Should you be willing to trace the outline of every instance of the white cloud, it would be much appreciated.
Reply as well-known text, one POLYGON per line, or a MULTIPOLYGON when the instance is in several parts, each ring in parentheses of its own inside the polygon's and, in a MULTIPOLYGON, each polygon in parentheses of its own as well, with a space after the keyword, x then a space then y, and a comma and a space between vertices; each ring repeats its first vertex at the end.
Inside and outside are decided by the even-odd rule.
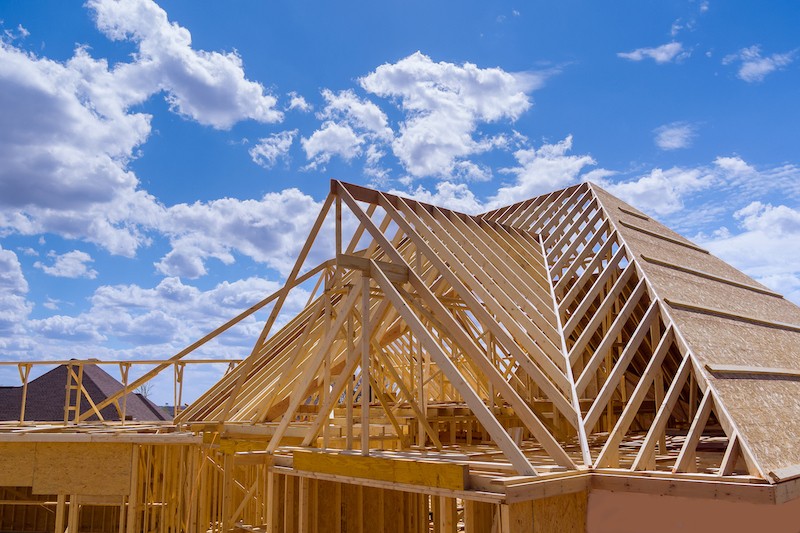
POLYGON ((783 205, 775 206, 758 202, 753 202, 734 213, 743 231, 737 234, 723 232, 703 243, 711 252, 744 271, 761 282, 800 304, 800 255, 796 254, 800 246, 800 210, 783 205))
POLYGON ((361 147, 365 141, 363 135, 358 135, 348 124, 340 124, 330 121, 326 121, 319 130, 315 131, 309 138, 302 138, 301 143, 308 159, 312 161, 311 168, 326 164, 332 156, 337 155, 348 161, 361 154, 361 147))
POLYGON ((286 156, 299 130, 295 130, 285 131, 273 134, 268 137, 259 139, 256 145, 249 150, 249 154, 254 162, 263 167, 268 169, 273 167, 277 160, 286 156))
POLYGON ((89 263, 93 262, 93 258, 87 253, 78 250, 74 250, 60 255, 52 251, 48 253, 48 257, 53 261, 52 265, 47 265, 38 261, 34 263, 34 267, 41 269, 47 274, 52 276, 70 278, 74 279, 79 278, 84 278, 93 279, 97 277, 98 272, 88 266, 89 263))
POLYGON ((488 208, 494 208, 507 205, 573 184, 580 180, 580 175, 584 168, 595 164, 594 159, 588 155, 567 155, 572 148, 572 136, 570 135, 563 140, 554 144, 544 144, 538 149, 534 148, 517 150, 514 154, 519 166, 512 168, 502 169, 501 172, 516 176, 516 182, 499 188, 496 194, 490 198, 488 208))
POLYGON ((28 284, 23 274, 17 255, 10 250, 3 249, 0 245, 0 333, 5 335, 19 330, 21 325, 25 320, 32 309, 32 304, 25 299, 28 291, 28 284))
POLYGON ((493 141, 475 137, 478 124, 505 120, 514 121, 532 105, 527 94, 542 85, 547 74, 521 73, 509 73, 499 68, 480 68, 470 62, 460 65, 444 62, 434 62, 419 51, 395 63, 381 65, 373 72, 359 80, 362 87, 372 94, 397 100, 406 118, 400 125, 399 134, 392 143, 393 151, 411 177, 435 176, 446 179, 451 178, 456 162, 494 147, 493 141))
POLYGON ((684 205, 684 200, 687 195, 706 189, 719 182, 719 177, 713 170, 704 167, 685 169, 677 167, 665 170, 658 168, 652 170, 648 173, 633 180, 621 182, 613 182, 605 180, 597 180, 599 185, 620 198, 645 212, 660 216, 667 215, 680 211, 684 205))
POLYGON ((311 104, 307 102, 305 98, 297 93, 293 91, 288 93, 289 98, 290 96, 290 101, 287 107, 287 110, 298 110, 302 112, 309 112, 314 108, 311 104))
POLYGON ((191 33, 174 22, 170 23, 164 10, 150 0, 90 0, 87 5, 95 11, 97 28, 111 40, 128 40, 137 43, 139 49, 135 62, 116 66, 114 73, 126 86, 147 96, 161 90, 166 92, 168 101, 175 112, 216 128, 227 129, 240 120, 252 119, 262 122, 276 122, 282 120, 282 113, 276 109, 276 97, 266 94, 262 84, 245 79, 241 58, 234 52, 224 53, 196 50, 191 47, 191 33))
POLYGON ((726 65, 731 63, 740 62, 737 77, 749 83, 761 82, 767 75, 788 65, 794 60, 796 51, 794 50, 784 53, 776 53, 766 57, 762 57, 761 52, 761 48, 758 44, 742 49, 738 52, 724 57, 722 62, 726 65))
POLYGON ((97 26, 111 39, 130 40, 138 44, 138 51, 130 62, 121 62, 110 68, 106 60, 92 58, 86 48, 78 47, 72 58, 62 63, 33 55, 0 39, 0 116, 4 116, 0 139, 0 232, 32 235, 49 232, 73 239, 82 239, 100 245, 112 253, 133 256, 139 247, 149 244, 148 230, 159 225, 165 209, 149 194, 139 188, 139 181, 127 166, 151 133, 150 116, 130 109, 163 90, 174 111, 215 128, 227 128, 238 120, 252 119, 264 122, 280 121, 282 114, 274 109, 275 98, 265 93, 262 86, 245 78, 241 60, 236 54, 192 50, 189 31, 168 21, 166 13, 150 0, 92 0, 88 5, 95 13, 97 26))
POLYGON ((157 270, 165 275, 195 278, 206 274, 205 260, 212 257, 230 265, 235 260, 234 253, 239 253, 286 273, 290 268, 321 207, 313 198, 295 189, 287 189, 277 193, 268 193, 260 200, 243 200, 224 198, 205 203, 179 204, 168 208, 161 230, 170 240, 172 248, 156 265, 157 270))
POLYGON ((684 50, 682 43, 674 41, 654 48, 642 48, 636 49, 630 52, 620 52, 616 56, 636 62, 646 59, 653 59, 656 63, 661 64, 672 62, 678 62, 689 57, 691 52, 688 50, 684 50))
POLYGON ((392 194, 408 197, 419 201, 465 213, 477 214, 486 210, 484 204, 478 199, 475 196, 465 183, 453 183, 444 181, 436 184, 436 192, 432 192, 421 186, 409 191, 391 191, 392 194))
MULTIPOLYGON (((150 289, 136 285, 105 285, 98 288, 90 299, 91 307, 86 311, 75 316, 57 315, 26 322, 30 333, 37 341, 40 349, 56 357, 68 355, 80 350, 97 355, 98 350, 105 357, 123 357, 134 349, 138 358, 156 357, 163 358, 214 329, 221 323, 233 317, 278 289, 279 283, 255 277, 229 282, 223 282, 205 291, 184 283, 179 278, 167 277, 150 289), (96 345, 115 345, 116 349, 96 345)), ((253 316, 217 340, 200 349, 199 353, 214 356, 243 356, 258 334, 262 325, 253 316)), ((287 313, 298 312, 309 295, 304 289, 295 289, 287 302, 287 313)))
POLYGON ((654 130, 655 136, 655 143, 661 150, 674 150, 689 147, 696 134, 696 126, 685 122, 674 122, 659 127, 654 130))
POLYGON ((317 114, 317 118, 324 121, 321 127, 306 138, 301 139, 301 143, 310 161, 309 168, 315 168, 325 164, 334 156, 339 156, 348 161, 363 154, 367 157, 365 172, 369 175, 379 175, 384 171, 378 167, 379 161, 386 153, 379 148, 392 140, 393 134, 386 115, 377 105, 370 101, 359 97, 351 89, 336 93, 324 88, 321 94, 326 102, 325 108, 317 114))
POLYGON ((326 102, 326 105, 322 112, 318 114, 318 118, 331 120, 346 123, 357 129, 365 131, 371 134, 376 138, 384 141, 392 139, 393 133, 388 124, 388 119, 385 113, 373 102, 360 98, 351 90, 340 91, 338 94, 324 88, 322 95, 326 102))
POLYGON ((0 168, 0 226, 28 235, 48 231, 99 243, 115 253, 130 255, 144 240, 135 228, 124 220, 132 211, 143 217, 156 208, 150 196, 136 189, 138 181, 126 166, 135 148, 145 140, 150 131, 149 117, 140 113, 128 114, 124 98, 102 93, 110 75, 103 61, 95 61, 81 49, 65 64, 32 56, 0 41, 0 113, 4 118, 4 126, 0 132, 0 158, 4 163, 0 168), (91 85, 98 98, 88 102, 86 91, 91 85))
POLYGON ((750 201, 755 197, 763 197, 773 191, 780 191, 781 197, 787 201, 791 199, 800 200, 800 168, 790 165, 759 169, 749 164, 737 156, 719 156, 711 164, 688 168, 674 167, 665 170, 657 168, 630 180, 607 179, 610 175, 585 176, 640 209, 658 216, 672 215, 682 210, 686 201, 691 199, 693 212, 691 217, 674 218, 673 224, 696 231, 699 225, 712 221, 704 217, 712 216, 717 217, 726 212, 731 212, 743 202, 750 201), (713 198, 706 198, 709 204, 699 205, 697 194, 713 189, 715 193, 713 198))

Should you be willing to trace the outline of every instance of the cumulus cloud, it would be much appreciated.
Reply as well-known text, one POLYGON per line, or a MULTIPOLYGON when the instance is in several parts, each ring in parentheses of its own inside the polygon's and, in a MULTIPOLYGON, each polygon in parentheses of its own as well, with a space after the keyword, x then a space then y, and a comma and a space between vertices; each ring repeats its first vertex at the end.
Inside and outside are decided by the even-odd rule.
MULTIPOLYGON (((164 358, 207 333, 278 289, 279 283, 257 277, 223 282, 207 290, 203 290, 183 282, 177 277, 167 277, 153 287, 144 287, 137 285, 102 285, 91 296, 89 309, 75 316, 58 315, 26 321, 28 335, 38 340, 38 349, 55 357, 64 357, 79 352, 110 358, 130 356, 134 349, 138 358, 156 357, 164 358)), ((250 317, 215 341, 199 350, 205 356, 244 356, 263 326, 254 317, 250 317)), ((287 314, 297 312, 309 296, 304 289, 295 289, 286 303, 287 314)))
POLYGON ((259 84, 246 79, 240 57, 234 53, 209 52, 192 49, 189 31, 169 21, 165 12, 150 0, 91 0, 88 5, 95 15, 97 27, 111 39, 132 41, 139 48, 132 60, 110 66, 105 59, 94 59, 85 47, 78 47, 72 57, 62 63, 27 52, 0 38, 0 111, 4 125, 0 134, 0 231, 31 235, 48 232, 101 245, 112 253, 133 256, 138 248, 149 243, 146 229, 156 227, 165 210, 140 184, 128 165, 151 133, 150 116, 130 109, 163 91, 173 111, 214 128, 227 128, 237 121, 251 119, 263 122, 279 121, 283 115, 275 109, 275 99, 259 84))
POLYGON ((25 299, 28 291, 28 284, 24 276, 17 256, 13 251, 5 249, 0 245, 0 334, 7 334, 19 330, 20 326, 25 320, 32 309, 32 304, 25 299))
POLYGON ((485 206, 464 183, 439 182, 435 186, 435 193, 429 190, 420 185, 409 191, 392 190, 392 194, 408 197, 418 201, 454 210, 460 212, 473 214, 477 214, 485 210, 485 206))
POLYGON ((783 205, 775 206, 756 201, 737 211, 734 215, 742 231, 733 235, 730 231, 719 232, 716 236, 707 239, 703 243, 711 252, 736 266, 766 285, 785 295, 800 304, 800 256, 796 253, 800 246, 800 210, 783 205))
POLYGON ((356 133, 350 125, 326 121, 319 130, 315 131, 310 137, 301 139, 301 144, 307 157, 311 161, 310 168, 314 168, 326 164, 335 154, 346 160, 350 160, 357 156, 361 153, 361 146, 365 143, 364 136, 356 133))
POLYGON ((739 63, 739 67, 737 73, 737 77, 749 83, 761 82, 770 73, 788 66, 794 59, 796 54, 795 50, 783 53, 776 53, 765 57, 761 55, 761 48, 758 44, 742 49, 738 52, 724 57, 722 61, 725 65, 735 63, 739 63))
POLYGON ((52 251, 48 253, 48 258, 52 259, 52 265, 47 265, 38 261, 34 263, 34 267, 41 269, 47 274, 56 277, 93 279, 97 277, 98 272, 88 266, 95 260, 88 253, 78 250, 74 250, 60 255, 52 251))
POLYGON ((307 102, 305 98, 294 91, 290 91, 288 95, 290 99, 289 103, 286 109, 289 110, 297 110, 303 112, 309 112, 314 108, 311 104, 307 102))
POLYGON ((689 147, 696 135, 696 126, 685 122, 674 122, 659 127, 654 130, 655 136, 655 143, 661 150, 674 150, 689 147))
POLYGON ((510 73, 498 68, 482 68, 470 63, 460 65, 444 62, 434 62, 427 55, 417 52, 393 64, 386 63, 358 81, 366 91, 381 97, 395 99, 405 114, 405 119, 400 125, 399 133, 392 142, 392 150, 411 177, 433 176, 447 179, 451 177, 457 162, 495 147, 496 143, 491 139, 475 137, 479 124, 497 122, 503 120, 514 121, 532 106, 528 94, 543 84, 546 74, 538 73, 510 73))
POLYGON ((685 196, 706 189, 718 182, 718 175, 710 169, 704 167, 687 169, 676 167, 665 170, 656 168, 644 175, 628 181, 614 182, 606 180, 597 180, 599 185, 620 198, 645 212, 659 216, 668 215, 679 211, 683 208, 685 196))
POLYGON ((385 113, 373 102, 358 97, 353 90, 346 90, 335 93, 325 88, 321 93, 326 102, 326 104, 322 112, 318 114, 318 118, 348 123, 355 128, 371 134, 377 139, 386 140, 391 140, 394 134, 388 124, 388 119, 385 113))
POLYGON ((234 253, 238 253, 276 269, 284 273, 288 272, 321 207, 313 198, 295 189, 287 189, 277 193, 268 193, 259 200, 241 200, 229 198, 191 204, 179 204, 168 208, 161 230, 170 240, 172 249, 154 266, 164 275, 196 278, 206 273, 205 259, 214 258, 228 265, 235 261, 234 253))
POLYGON ((504 173, 514 176, 515 180, 500 187, 495 194, 484 201, 475 196, 466 183, 455 183, 451 181, 440 181, 435 186, 435 192, 420 185, 405 191, 393 191, 394 193, 466 213, 477 213, 515 203, 550 191, 577 183, 592 176, 600 178, 614 174, 604 169, 583 173, 584 168, 595 164, 594 158, 587 155, 572 155, 568 153, 572 147, 572 135, 555 144, 546 143, 538 148, 516 150, 515 154, 519 167, 501 169, 504 173))
POLYGON ((500 187, 495 195, 489 199, 488 208, 494 208, 510 204, 579 182, 581 173, 587 166, 595 165, 595 160, 589 155, 569 155, 572 148, 573 139, 571 134, 560 142, 552 144, 545 143, 540 148, 520 149, 513 154, 519 166, 500 170, 504 173, 512 175, 517 179, 514 183, 500 187))
POLYGON ((617 53, 618 57, 637 62, 647 59, 653 59, 656 63, 661 64, 673 62, 679 62, 689 57, 690 51, 684 49, 682 43, 674 41, 657 47, 649 48, 639 48, 629 52, 623 52, 617 53))
POLYGON ((129 255, 143 242, 143 237, 126 217, 131 213, 145 218, 156 208, 150 195, 136 189, 139 181, 127 168, 135 147, 144 142, 150 131, 149 116, 126 112, 127 100, 102 91, 110 75, 104 61, 91 59, 82 48, 65 64, 33 56, 0 41, 0 112, 4 118, 4 126, 0 132, 0 158, 5 162, 0 168, 0 226, 25 234, 50 231, 71 237, 80 237, 104 246, 113 252, 129 255), (99 98, 87 101, 89 85, 99 98))
POLYGON ((326 103, 322 111, 317 114, 317 118, 324 121, 321 127, 306 138, 300 140, 310 162, 309 168, 315 168, 325 164, 334 156, 339 156, 348 161, 363 154, 367 157, 367 169, 374 170, 385 153, 379 147, 392 140, 393 134, 386 115, 374 102, 358 97, 353 90, 346 90, 336 93, 324 88, 322 95, 326 103))
POLYGON ((268 169, 273 167, 278 159, 286 157, 291 146, 298 131, 296 130, 285 131, 273 134, 268 137, 259 139, 256 145, 251 148, 248 153, 256 164, 268 169))
POLYGON ((225 53, 196 50, 191 47, 191 33, 185 28, 168 20, 166 12, 151 0, 90 0, 87 5, 95 11, 97 28, 112 40, 128 40, 136 43, 139 49, 135 62, 118 66, 114 73, 128 85, 146 96, 163 89, 173 110, 200 123, 226 130, 239 120, 252 119, 262 122, 274 122, 282 120, 282 113, 276 109, 277 98, 266 93, 262 84, 245 79, 241 57, 234 52, 225 53))
POLYGON ((585 176, 619 197, 646 212, 659 216, 674 215, 684 209, 687 201, 691 201, 693 211, 690 226, 685 217, 675 218, 673 224, 696 230, 698 224, 710 222, 710 217, 716 218, 724 213, 728 213, 757 196, 763 197, 774 191, 780 191, 782 198, 800 200, 800 168, 790 164, 775 167, 757 168, 737 156, 721 156, 714 159, 710 164, 693 167, 674 167, 667 169, 656 168, 632 178, 619 178, 609 179, 613 174, 589 173, 585 176), (715 195, 704 194, 713 190, 715 195), (703 206, 702 200, 709 202, 703 206))

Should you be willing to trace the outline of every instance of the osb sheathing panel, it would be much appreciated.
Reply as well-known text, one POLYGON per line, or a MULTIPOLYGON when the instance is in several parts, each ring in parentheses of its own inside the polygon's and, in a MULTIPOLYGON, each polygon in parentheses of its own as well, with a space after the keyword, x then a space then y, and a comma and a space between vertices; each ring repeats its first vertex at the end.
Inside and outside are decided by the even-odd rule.
POLYGON ((800 464, 800 405, 800 381, 785 379, 763 377, 759 379, 736 378, 716 379, 712 378, 712 383, 717 390, 720 398, 753 452, 755 459, 766 472, 800 464))
MULTIPOLYGON (((776 469, 800 464, 800 407, 800 380, 786 377, 754 376, 711 376, 709 380, 718 392, 720 399, 752 450, 756 460, 766 472, 776 469)), ((739 365, 772 368, 800 369, 800 333, 681 310, 673 310, 673 317, 677 326, 701 364, 739 365)))
MULTIPOLYGON (((631 228, 626 227, 621 224, 617 224, 617 229, 639 258, 642 255, 701 271, 738 282, 748 284, 766 289, 762 284, 756 282, 746 275, 713 255, 646 234, 631 228)), ((694 246, 691 242, 653 219, 645 220, 624 213, 619 207, 634 211, 636 210, 602 190, 595 187, 595 191, 612 220, 625 222, 694 246)), ((641 265, 648 273, 652 265, 642 260, 641 265)))
MULTIPOLYGON (((645 256, 716 276, 736 282, 750 285, 769 290, 740 271, 712 255, 677 244, 621 226, 619 231, 638 257, 645 256)), ((649 273, 655 265, 642 259, 640 264, 645 271, 649 273)), ((681 272, 681 275, 692 276, 692 274, 681 272)))
POLYGON ((800 325, 800 308, 787 300, 735 286, 689 274, 655 264, 646 264, 647 277, 653 284, 660 297, 680 302, 693 304, 708 308, 718 309, 729 313, 754 317, 762 320, 800 325))
POLYGON ((33 485, 34 469, 35 445, 30 443, 0 443, 0 486, 12 487, 17 486, 29 486, 33 485))
POLYGON ((129 494, 130 486, 133 445, 122 443, 36 443, 33 481, 33 494, 68 494, 122 496, 129 494))
POLYGON ((800 370, 800 333, 706 314, 678 309, 673 309, 671 313, 676 324, 693 351, 703 363, 794 369, 800 370))

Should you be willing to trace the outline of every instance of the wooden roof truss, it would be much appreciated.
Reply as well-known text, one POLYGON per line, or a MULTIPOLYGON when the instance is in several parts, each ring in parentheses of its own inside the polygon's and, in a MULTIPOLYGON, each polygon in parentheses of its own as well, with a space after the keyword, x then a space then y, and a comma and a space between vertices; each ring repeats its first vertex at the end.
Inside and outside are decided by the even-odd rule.
MULTIPOLYGON (((584 183, 477 216, 468 215, 334 180, 330 193, 284 287, 272 299, 274 305, 250 356, 176 418, 178 423, 232 428, 231 433, 266 435, 269 453, 292 447, 359 450, 364 456, 380 448, 438 452, 494 447, 517 475, 534 476, 555 470, 603 469, 703 475, 767 479, 672 318, 670 308, 656 293, 637 257, 623 238, 619 222, 609 215, 595 186, 584 183), (299 276, 311 248, 332 217, 336 257, 299 276), (272 333, 287 296, 300 279, 311 284, 316 283, 306 308, 272 333)), ((633 220, 648 218, 629 206, 620 208, 633 220)))

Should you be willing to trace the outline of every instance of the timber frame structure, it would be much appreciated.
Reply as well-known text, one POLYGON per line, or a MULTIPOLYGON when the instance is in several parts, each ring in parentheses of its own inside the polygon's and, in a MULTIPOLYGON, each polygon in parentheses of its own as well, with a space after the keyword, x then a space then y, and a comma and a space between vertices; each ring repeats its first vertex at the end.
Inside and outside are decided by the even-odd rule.
POLYGON ((594 490, 756 503, 771 509, 796 504, 800 491, 800 308, 595 185, 584 183, 476 216, 465 214, 334 180, 331 190, 283 288, 169 359, 89 411, 75 410, 61 425, 21 421, 0 426, 0 532, 8 523, 17 531, 187 531, 370 531, 449 532, 585 531, 589 496, 594 490), (88 418, 246 317, 270 305, 270 313, 251 354, 167 425, 87 422, 88 418), (314 242, 326 228, 334 232, 335 257, 301 274, 314 242), (312 287, 306 306, 292 318, 280 314, 291 292, 312 287))

